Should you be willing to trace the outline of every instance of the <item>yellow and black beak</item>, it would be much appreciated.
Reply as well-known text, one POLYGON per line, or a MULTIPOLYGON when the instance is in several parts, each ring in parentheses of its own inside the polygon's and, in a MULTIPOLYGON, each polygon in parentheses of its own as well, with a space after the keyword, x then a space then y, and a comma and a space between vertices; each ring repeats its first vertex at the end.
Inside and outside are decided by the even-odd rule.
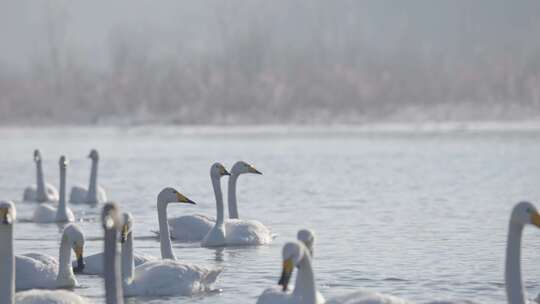
POLYGON ((126 224, 125 223, 122 227, 120 238, 120 241, 122 244, 126 242, 129 232, 129 226, 126 224))
POLYGON ((84 269, 85 267, 83 255, 83 247, 81 246, 76 246, 74 250, 76 255, 77 261, 77 267, 76 267, 72 270, 76 273, 81 273, 84 269))
POLYGON ((250 173, 262 175, 262 172, 259 171, 254 167, 250 165, 248 171, 250 173))
POLYGON ((196 204, 196 203, 188 198, 182 194, 178 192, 176 192, 177 201, 181 203, 196 204))
POLYGON ((13 223, 13 218, 10 212, 10 209, 8 208, 1 208, 0 211, 0 220, 2 224, 9 225, 13 223))
POLYGON ((294 264, 292 260, 292 259, 289 258, 283 262, 283 267, 281 276, 279 281, 278 284, 279 285, 283 286, 283 291, 286 291, 294 268, 294 264))
POLYGON ((220 175, 223 176, 229 176, 231 175, 230 172, 228 172, 222 165, 220 168, 220 175))
POLYGON ((530 218, 531 223, 536 226, 540 228, 540 214, 536 211, 535 211, 531 213, 530 218))

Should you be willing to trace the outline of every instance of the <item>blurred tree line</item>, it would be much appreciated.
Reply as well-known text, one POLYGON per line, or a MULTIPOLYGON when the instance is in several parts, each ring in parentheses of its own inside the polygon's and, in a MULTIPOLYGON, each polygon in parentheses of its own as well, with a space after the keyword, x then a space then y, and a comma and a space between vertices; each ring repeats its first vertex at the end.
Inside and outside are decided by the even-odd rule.
POLYGON ((274 1, 200 0, 207 13, 196 26, 179 27, 176 35, 169 37, 175 47, 167 52, 160 51, 160 41, 152 40, 152 33, 119 26, 108 32, 108 65, 104 68, 97 67, 70 47, 64 35, 69 26, 69 9, 51 4, 44 11, 47 52, 33 58, 29 69, 19 71, 0 67, 0 118, 3 123, 73 123, 92 124, 108 120, 197 124, 202 123, 355 122, 383 120, 411 108, 419 110, 445 105, 444 111, 464 105, 466 110, 484 112, 491 107, 502 109, 495 113, 478 114, 479 118, 492 119, 504 118, 508 107, 524 108, 523 117, 540 114, 540 2, 532 0, 512 1, 495 0, 469 1, 430 1, 280 0, 274 1))

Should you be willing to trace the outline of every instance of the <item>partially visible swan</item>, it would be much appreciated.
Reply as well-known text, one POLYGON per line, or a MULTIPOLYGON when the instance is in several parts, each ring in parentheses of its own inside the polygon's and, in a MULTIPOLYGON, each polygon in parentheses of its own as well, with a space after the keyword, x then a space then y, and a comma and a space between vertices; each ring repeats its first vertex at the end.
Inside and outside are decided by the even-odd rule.
POLYGON ((33 221, 39 223, 66 222, 73 222, 75 218, 72 211, 66 205, 66 169, 68 162, 65 156, 61 156, 59 161, 60 173, 60 196, 58 206, 54 206, 50 204, 44 203, 41 204, 35 209, 33 217, 33 221))
MULTIPOLYGON (((132 230, 133 220, 131 214, 127 213, 123 213, 123 220, 120 238, 122 257, 123 265, 128 259, 127 254, 133 247, 133 241, 132 230), (131 249, 125 248, 127 247, 131 249)), ((82 272, 84 274, 99 275, 103 275, 103 260, 104 256, 103 252, 101 252, 85 257, 85 266, 82 272)), ((134 253, 133 260, 135 267, 156 258, 147 255, 134 253)), ((72 262, 73 267, 77 267, 76 262, 74 261, 72 262)))
POLYGON ((109 270, 104 273, 105 285, 105 295, 107 304, 123 304, 123 292, 120 268, 120 259, 117 247, 117 237, 119 229, 122 225, 118 208, 115 203, 108 203, 104 205, 101 218, 104 231, 104 254, 105 258, 103 260, 104 268, 109 270))
POLYGON ((63 290, 57 290, 53 291, 45 290, 31 290, 20 292, 15 294, 15 259, 13 249, 13 227, 16 217, 14 204, 11 202, 0 202, 0 241, 1 245, 0 250, 0 304, 11 304, 15 302, 25 304, 41 304, 46 303, 50 304, 59 303, 68 303, 79 304, 88 303, 83 298, 71 292, 63 290))
POLYGON ((221 187, 220 178, 230 174, 221 163, 216 163, 211 166, 210 174, 216 200, 217 220, 213 227, 204 238, 201 243, 205 247, 212 247, 234 245, 257 245, 268 244, 273 240, 270 232, 264 225, 257 221, 249 220, 231 219, 225 223, 224 218, 224 214, 223 197, 221 187))
POLYGON ((300 229, 297 233, 297 240, 302 242, 305 245, 309 252, 312 259, 313 259, 314 255, 314 242, 315 234, 312 230, 308 229, 300 229))
POLYGON ((70 202, 77 204, 95 204, 107 202, 107 198, 105 190, 97 183, 98 168, 99 156, 97 150, 93 149, 88 156, 92 162, 91 168, 91 172, 88 189, 81 186, 76 186, 72 187, 70 195, 70 202))
MULTIPOLYGON (((315 282, 310 255, 307 247, 302 242, 289 242, 284 245, 282 253, 283 259, 283 268, 281 277, 278 284, 283 288, 270 288, 264 291, 259 297, 257 301, 258 304, 277 304, 281 303, 310 304, 319 304, 324 303, 324 300, 318 297, 315 282), (288 292, 287 289, 290 278, 295 267, 298 268, 297 280, 297 284, 292 292, 288 292)), ((410 302, 396 297, 375 293, 359 291, 341 296, 330 300, 325 303, 342 304, 406 304, 410 302)))
POLYGON ((535 206, 528 202, 519 202, 513 209, 510 218, 508 232, 506 252, 505 271, 505 282, 508 304, 526 304, 521 273, 521 242, 523 229, 525 225, 530 224, 540 228, 540 215, 535 206))
POLYGON ((78 285, 77 281, 74 275, 71 263, 71 249, 75 252, 78 263, 78 267, 76 271, 82 270, 84 267, 83 253, 84 243, 84 236, 79 227, 73 224, 68 224, 64 229, 62 234, 59 252, 59 260, 49 256, 37 253, 32 253, 15 256, 16 268, 16 290, 23 290, 37 288, 49 289, 62 288, 71 288, 78 285))
POLYGON ((23 197, 23 201, 49 202, 57 202, 59 198, 58 192, 56 188, 50 184, 46 183, 44 177, 42 165, 42 159, 40 151, 37 148, 34 152, 34 160, 36 164, 36 185, 29 186, 24 190, 23 197))
MULTIPOLYGON (((186 215, 175 218, 172 218, 168 220, 170 226, 171 238, 176 241, 184 241, 191 242, 200 241, 205 237, 215 224, 215 218, 199 214, 195 214, 193 215, 186 215)), ((251 165, 243 161, 238 161, 233 165, 229 179, 228 185, 228 197, 229 219, 239 219, 238 212, 236 194, 236 185, 239 175, 248 173, 257 174, 263 174, 251 165)), ((225 225, 229 225, 229 221, 225 219, 225 225)), ((234 223, 231 228, 234 227, 234 223)))

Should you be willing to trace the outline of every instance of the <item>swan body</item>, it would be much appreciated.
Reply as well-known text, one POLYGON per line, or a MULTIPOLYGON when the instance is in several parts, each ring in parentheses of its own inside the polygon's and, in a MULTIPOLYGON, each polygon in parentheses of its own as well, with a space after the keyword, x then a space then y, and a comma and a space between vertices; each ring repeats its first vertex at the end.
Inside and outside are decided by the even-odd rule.
POLYGON ((214 225, 201 242, 201 246, 208 247, 230 246, 253 245, 257 245, 268 244, 273 240, 270 232, 264 225, 257 221, 251 220, 231 219, 225 222, 224 215, 224 211, 223 198, 220 180, 222 176, 231 175, 221 163, 216 163, 211 166, 210 173, 211 179, 216 201, 217 219, 214 225))
POLYGON ((74 215, 70 208, 66 207, 66 169, 68 162, 65 156, 61 156, 59 161, 60 169, 60 195, 59 199, 58 206, 55 206, 51 204, 43 203, 38 206, 35 210, 33 216, 33 221, 39 223, 66 222, 73 222, 75 219, 74 215))
MULTIPOLYGON (((14 204, 11 202, 0 202, 0 241, 2 245, 0 248, 0 304, 13 304, 13 302, 27 304, 66 304, 71 303, 78 304, 87 303, 84 299, 73 293, 68 291, 60 290, 51 291, 47 290, 31 290, 15 293, 16 280, 15 259, 13 251, 13 227, 16 217, 14 204)), ((55 260, 38 254, 33 254, 34 257, 44 262, 55 260)))
POLYGON ((59 261, 50 256, 34 253, 15 256, 16 274, 16 290, 25 290, 35 288, 47 289, 64 288, 71 288, 77 286, 77 281, 74 275, 71 263, 71 249, 74 249, 78 262, 78 268, 84 268, 83 261, 83 257, 84 237, 81 230, 76 225, 70 224, 64 228, 61 240, 59 261))
POLYGON ((15 297, 15 303, 20 304, 85 304, 89 303, 88 301, 76 294, 72 292, 64 290, 48 290, 34 289, 17 293, 15 297))
POLYGON ((213 227, 215 223, 215 219, 204 215, 198 214, 193 215, 186 215, 175 218, 169 219, 168 221, 170 229, 171 238, 176 241, 194 242, 201 241, 205 237, 209 230, 213 227))
POLYGON ((76 186, 72 187, 70 194, 70 202, 76 204, 94 204, 103 203, 107 201, 107 196, 105 190, 100 186, 97 183, 99 156, 98 152, 94 148, 87 157, 92 160, 90 180, 88 188, 81 186, 76 186))
POLYGON ((366 291, 358 291, 333 298, 328 300, 325 304, 410 304, 413 303, 405 300, 394 296, 377 293, 366 291))
POLYGON ((48 202, 58 202, 59 198, 58 192, 56 188, 50 184, 46 183, 44 177, 42 165, 42 159, 40 151, 36 149, 34 152, 34 161, 36 164, 36 184, 29 186, 24 190, 23 197, 23 201, 48 202))

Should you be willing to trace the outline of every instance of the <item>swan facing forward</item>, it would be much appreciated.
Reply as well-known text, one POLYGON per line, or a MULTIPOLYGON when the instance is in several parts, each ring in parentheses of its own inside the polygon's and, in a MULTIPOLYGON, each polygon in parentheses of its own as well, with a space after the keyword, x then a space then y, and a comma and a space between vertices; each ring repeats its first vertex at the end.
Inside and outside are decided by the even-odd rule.
MULTIPOLYGON (((319 304, 324 303, 324 299, 317 293, 313 271, 311 263, 311 259, 308 248, 302 243, 298 242, 289 242, 284 245, 282 253, 283 259, 283 265, 282 274, 278 284, 283 288, 270 288, 264 291, 259 297, 257 301, 258 304, 277 304, 281 303, 300 304, 319 304), (296 267, 298 270, 296 285, 291 293, 287 289, 293 271, 296 267)), ((382 294, 360 291, 347 294, 329 300, 325 303, 342 304, 406 304, 411 303, 399 298, 382 294)))
POLYGON ((60 173, 60 196, 58 206, 54 206, 50 204, 45 203, 41 204, 35 209, 33 217, 33 221, 39 223, 66 222, 73 222, 75 218, 72 211, 66 205, 66 170, 68 163, 68 161, 65 156, 61 156, 59 161, 60 173))
MULTIPOLYGON (((120 238, 122 257, 122 261, 126 261, 127 257, 126 255, 129 250, 124 247, 128 247, 133 248, 133 241, 132 230, 133 220, 131 214, 127 213, 123 213, 123 222, 121 226, 121 231, 120 238)), ((83 274, 96 275, 103 275, 104 256, 103 252, 101 252, 85 257, 85 264, 84 269, 82 272, 83 274)), ((134 265, 137 266, 142 264, 148 261, 156 259, 153 257, 142 254, 134 254, 133 259, 134 265)), ((77 268, 76 262, 77 261, 73 261, 72 266, 77 268)))
POLYGON ((217 214, 217 220, 213 227, 204 238, 201 243, 203 247, 214 247, 236 245, 258 245, 267 244, 272 241, 272 236, 268 228, 259 222, 254 220, 249 220, 231 219, 225 222, 224 215, 224 211, 223 196, 221 188, 220 178, 230 174, 221 163, 214 163, 210 169, 210 173, 213 189, 215 194, 217 214))
POLYGON ((97 150, 93 149, 88 156, 92 162, 91 168, 91 172, 88 189, 81 186, 76 186, 72 187, 70 194, 70 202, 76 204, 94 204, 103 203, 107 201, 107 196, 105 191, 102 187, 98 185, 97 181, 98 169, 99 155, 97 150))
POLYGON ((3 246, 0 246, 0 304, 11 304, 15 302, 25 304, 41 304, 46 303, 50 304, 59 303, 67 303, 80 304, 87 303, 83 298, 71 292, 62 290, 48 291, 50 290, 31 290, 20 292, 15 294, 15 259, 13 249, 13 226, 16 218, 14 204, 11 202, 0 202, 0 242, 3 246))
POLYGON ((48 202, 57 202, 59 198, 58 192, 56 188, 50 184, 46 183, 44 177, 42 165, 42 159, 40 151, 36 149, 34 152, 34 161, 36 164, 36 184, 25 188, 23 195, 23 201, 48 202))
POLYGON ((71 288, 78 285, 71 263, 71 250, 74 251, 78 262, 78 266, 74 271, 79 271, 84 269, 83 255, 84 241, 84 236, 79 227, 73 224, 69 224, 64 229, 61 240, 58 260, 49 256, 37 253, 32 253, 15 256, 16 270, 16 290, 23 290, 37 288, 47 289, 64 288, 71 288))

